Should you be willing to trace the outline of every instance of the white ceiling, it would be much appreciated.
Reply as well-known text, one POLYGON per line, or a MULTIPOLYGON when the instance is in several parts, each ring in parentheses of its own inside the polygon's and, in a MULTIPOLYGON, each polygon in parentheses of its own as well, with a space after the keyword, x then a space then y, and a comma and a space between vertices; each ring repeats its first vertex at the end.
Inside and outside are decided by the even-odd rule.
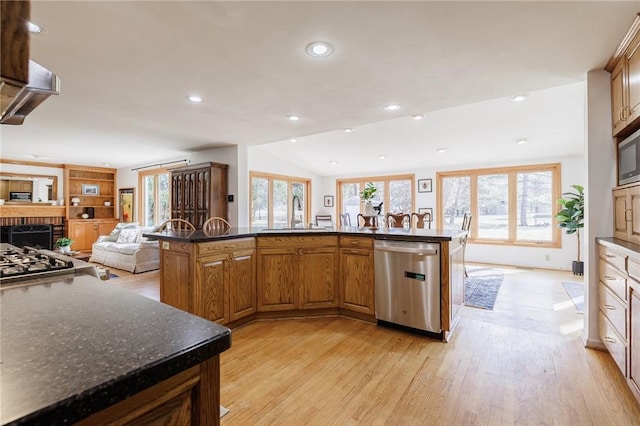
POLYGON ((583 148, 583 83, 587 70, 603 68, 640 9, 640 1, 540 2, 267 2, 157 1, 123 2, 32 1, 32 20, 46 28, 47 34, 31 38, 31 58, 60 75, 63 93, 44 102, 19 126, 1 125, 1 156, 8 159, 29 160, 28 154, 41 157, 36 161, 125 167, 181 157, 189 153, 227 144, 257 146, 321 175, 418 168, 520 158, 550 157, 580 153, 583 148), (305 55, 305 46, 316 39, 334 44, 335 54, 322 60, 305 55), (183 97, 191 93, 203 95, 205 102, 199 105, 188 104, 183 97), (521 91, 530 95, 526 102, 516 104, 507 99, 521 91), (382 105, 399 102, 404 108, 396 112, 382 111, 382 105), (426 119, 416 122, 408 117, 417 113, 428 113, 426 119), (301 114, 300 122, 287 122, 286 114, 301 114), (515 145, 516 138, 529 138, 526 145, 515 145), (340 131, 346 127, 355 128, 353 134, 340 131), (442 155, 434 151, 441 147, 449 149, 442 155), (287 141, 298 137, 296 145, 287 141))

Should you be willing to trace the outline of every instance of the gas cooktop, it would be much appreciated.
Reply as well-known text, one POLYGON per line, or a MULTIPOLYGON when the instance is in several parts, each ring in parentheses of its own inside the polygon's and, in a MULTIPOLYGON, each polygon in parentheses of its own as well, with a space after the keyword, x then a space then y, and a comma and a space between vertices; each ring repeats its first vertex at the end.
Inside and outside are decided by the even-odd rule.
POLYGON ((51 251, 38 249, 26 246, 21 248, 4 243, 0 244, 0 281, 2 284, 15 281, 36 278, 43 276, 64 274, 75 275, 78 269, 95 269, 93 266, 85 262, 80 262, 71 258, 51 252, 51 251))

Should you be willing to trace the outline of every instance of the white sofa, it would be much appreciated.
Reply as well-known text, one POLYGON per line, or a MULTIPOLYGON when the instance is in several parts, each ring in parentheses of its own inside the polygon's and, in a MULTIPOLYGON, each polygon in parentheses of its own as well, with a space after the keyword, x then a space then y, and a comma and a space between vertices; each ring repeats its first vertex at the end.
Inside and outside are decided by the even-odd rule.
POLYGON ((119 223, 109 236, 100 236, 96 242, 92 245, 92 253, 90 261, 111 267, 136 273, 159 269, 160 263, 159 244, 158 240, 152 241, 141 235, 146 232, 152 232, 157 229, 154 227, 141 227, 136 224, 119 223))

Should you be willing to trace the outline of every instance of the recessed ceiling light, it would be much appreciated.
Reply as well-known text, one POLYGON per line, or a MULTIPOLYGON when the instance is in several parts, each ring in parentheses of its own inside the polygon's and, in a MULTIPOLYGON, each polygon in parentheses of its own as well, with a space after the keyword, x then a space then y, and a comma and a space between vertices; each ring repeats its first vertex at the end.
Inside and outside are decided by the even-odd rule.
POLYGON ((36 24, 32 22, 27 22, 27 27, 29 32, 31 33, 38 34, 43 32, 43 28, 36 24))
POLYGON ((334 49, 332 45, 326 42, 312 42, 306 46, 305 50, 308 55, 315 57, 326 57, 332 54, 334 49))
POLYGON ((438 148, 437 151, 438 153, 442 153, 446 152, 446 149, 444 148, 438 148))
POLYGON ((516 144, 524 144, 528 141, 527 140, 526 138, 524 138, 516 140, 516 144))
POLYGON ((525 94, 519 94, 512 97, 511 98, 512 101, 517 102, 521 102, 527 99, 527 95, 525 94))
POLYGON ((112 164, 106 162, 101 164, 103 164, 103 166, 108 167, 112 164))
POLYGON ((333 160, 329 162, 331 163, 329 164, 333 165, 337 165, 338 163, 337 161, 333 160))
POLYGON ((400 109, 401 109, 401 105, 397 104, 388 104, 390 105, 386 105, 382 108, 386 111, 396 111, 400 109))
POLYGON ((422 114, 416 114, 411 117, 415 120, 420 120, 424 118, 424 115, 422 114))
POLYGON ((379 158, 381 160, 385 160, 386 158, 386 156, 384 155, 380 155, 379 158))
POLYGON ((297 139, 293 138, 291 138, 290 141, 292 143, 296 143, 297 141, 297 139))
POLYGON ((345 128, 344 131, 345 133, 349 133, 353 132, 353 129, 351 128, 345 128))
POLYGON ((197 95, 189 95, 185 97, 189 102, 194 103, 201 103, 203 102, 203 98, 197 95))
POLYGON ((287 117, 286 118, 291 121, 296 121, 300 120, 300 116, 296 115, 287 115, 287 117))

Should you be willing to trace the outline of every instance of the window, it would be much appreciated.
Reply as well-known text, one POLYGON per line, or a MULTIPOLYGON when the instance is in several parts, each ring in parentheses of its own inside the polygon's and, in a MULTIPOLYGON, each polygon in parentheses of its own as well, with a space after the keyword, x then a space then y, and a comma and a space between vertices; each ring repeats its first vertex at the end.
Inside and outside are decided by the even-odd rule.
POLYGON ((139 219, 144 226, 149 226, 158 225, 171 218, 170 189, 170 172, 166 169, 153 169, 155 170, 139 172, 139 188, 141 188, 142 208, 141 213, 142 217, 139 219))
POLYGON ((340 213, 349 213, 353 226, 357 225, 356 217, 360 213, 364 213, 364 207, 360 201, 359 194, 368 182, 372 182, 377 189, 372 203, 376 206, 383 202, 381 213, 383 215, 387 212, 400 213, 398 212, 409 213, 414 212, 414 197, 415 179, 414 175, 396 175, 398 176, 376 177, 365 177, 353 179, 347 179, 337 180, 338 192, 337 206, 340 213))
POLYGON ((309 195, 310 179, 290 177, 254 172, 250 172, 250 197, 251 201, 250 210, 251 227, 271 227, 280 228, 293 226, 301 227, 310 222, 309 195))
POLYGON ((554 216, 557 210, 556 200, 561 197, 560 190, 560 163, 543 165, 447 172, 437 173, 438 197, 438 209, 437 226, 446 229, 461 229, 463 215, 469 211, 473 215, 470 240, 485 243, 528 245, 551 247, 559 247, 561 233, 555 223, 554 216))

